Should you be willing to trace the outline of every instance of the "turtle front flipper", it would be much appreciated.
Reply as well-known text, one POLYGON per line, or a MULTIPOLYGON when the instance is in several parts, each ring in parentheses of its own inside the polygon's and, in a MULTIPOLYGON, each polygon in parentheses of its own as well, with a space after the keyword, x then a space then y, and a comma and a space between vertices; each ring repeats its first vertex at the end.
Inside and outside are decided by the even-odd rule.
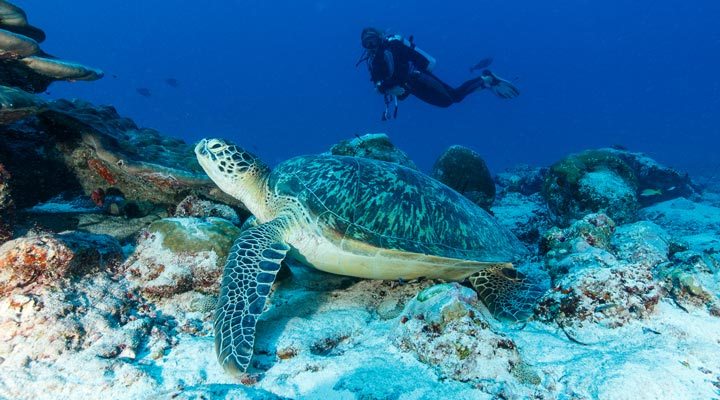
POLYGON ((503 320, 520 321, 528 319, 532 314, 537 302, 544 290, 539 284, 517 270, 509 263, 496 263, 472 275, 468 279, 478 294, 479 298, 496 318, 503 320))
POLYGON ((269 292, 284 259, 290 247, 283 239, 286 227, 284 219, 277 219, 245 230, 234 243, 230 251, 224 270, 219 299, 214 322, 215 340, 215 347, 218 360, 225 370, 232 375, 239 375, 248 368, 253 351, 257 319, 263 311, 269 292))

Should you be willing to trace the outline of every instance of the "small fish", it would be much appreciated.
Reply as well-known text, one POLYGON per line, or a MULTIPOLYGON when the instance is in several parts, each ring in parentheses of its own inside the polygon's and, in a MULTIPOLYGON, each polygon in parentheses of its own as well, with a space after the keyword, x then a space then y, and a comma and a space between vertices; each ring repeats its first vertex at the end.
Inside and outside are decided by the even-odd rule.
POLYGON ((615 144, 611 145, 611 148, 616 150, 627 151, 628 149, 627 147, 621 144, 615 144))
POLYGON ((594 311, 597 312, 602 312, 609 309, 613 308, 618 307, 618 304, 612 303, 606 303, 608 304, 603 304, 596 307, 595 307, 594 311))
POLYGON ((112 74, 112 78, 116 79, 119 77, 115 74, 112 74))
POLYGON ((645 197, 651 197, 655 196, 662 195, 662 191, 659 189, 644 189, 640 194, 640 196, 645 197))
POLYGON ((137 88, 136 91, 139 94, 144 97, 151 97, 151 93, 149 89, 147 88, 137 88))
POLYGON ((167 78, 166 80, 165 78, 165 83, 170 86, 174 88, 176 88, 179 86, 179 82, 177 79, 173 78, 167 78))
POLYGON ((646 334, 651 333, 656 335, 660 335, 661 333, 657 331, 647 327, 642 327, 643 334, 644 333, 646 334))
POLYGON ((481 70, 486 68, 492 64, 493 60, 493 58, 486 58, 481 60, 477 63, 474 66, 470 67, 470 72, 472 73, 477 70, 481 70))

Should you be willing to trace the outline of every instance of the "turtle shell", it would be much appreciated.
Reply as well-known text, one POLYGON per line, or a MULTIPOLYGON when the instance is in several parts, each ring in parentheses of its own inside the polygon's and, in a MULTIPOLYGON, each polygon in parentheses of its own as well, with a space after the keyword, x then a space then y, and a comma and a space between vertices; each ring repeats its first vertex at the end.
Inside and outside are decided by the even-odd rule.
POLYGON ((297 199, 323 235, 334 241, 353 239, 381 248, 476 261, 513 261, 525 255, 527 251, 517 238, 485 211, 452 189, 420 172, 396 164, 370 159, 343 156, 320 155, 296 157, 281 164, 272 171, 268 181, 269 189, 279 195, 297 199))

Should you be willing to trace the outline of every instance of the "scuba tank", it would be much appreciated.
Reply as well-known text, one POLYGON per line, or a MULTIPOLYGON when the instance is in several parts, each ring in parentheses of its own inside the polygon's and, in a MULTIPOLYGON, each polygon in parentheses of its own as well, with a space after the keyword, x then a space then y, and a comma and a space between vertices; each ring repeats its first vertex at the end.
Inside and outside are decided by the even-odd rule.
POLYGON ((399 35, 393 35, 386 38, 387 42, 396 41, 400 43, 408 48, 412 51, 414 56, 413 61, 418 68, 431 72, 436 64, 436 59, 415 45, 413 36, 412 35, 407 39, 399 35))

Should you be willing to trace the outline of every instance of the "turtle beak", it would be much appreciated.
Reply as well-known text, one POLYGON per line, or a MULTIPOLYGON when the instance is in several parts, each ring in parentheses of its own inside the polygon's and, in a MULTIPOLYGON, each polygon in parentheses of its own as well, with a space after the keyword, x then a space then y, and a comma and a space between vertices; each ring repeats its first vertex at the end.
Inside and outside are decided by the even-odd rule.
POLYGON ((195 147, 195 153, 197 156, 206 155, 207 153, 207 141, 206 139, 202 139, 195 147))

